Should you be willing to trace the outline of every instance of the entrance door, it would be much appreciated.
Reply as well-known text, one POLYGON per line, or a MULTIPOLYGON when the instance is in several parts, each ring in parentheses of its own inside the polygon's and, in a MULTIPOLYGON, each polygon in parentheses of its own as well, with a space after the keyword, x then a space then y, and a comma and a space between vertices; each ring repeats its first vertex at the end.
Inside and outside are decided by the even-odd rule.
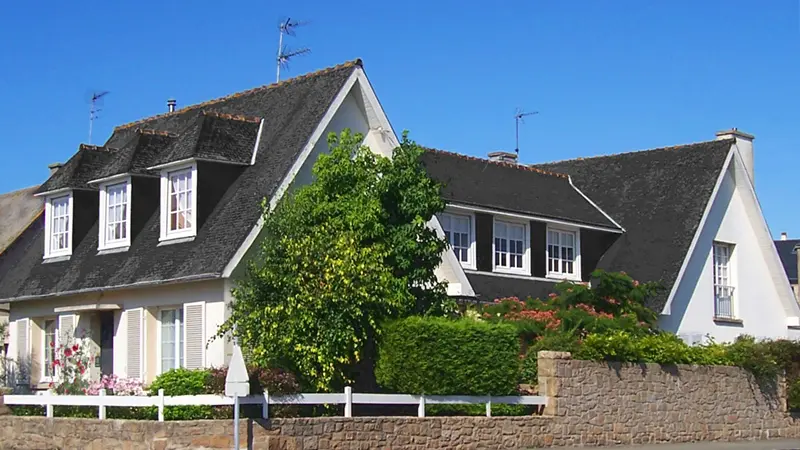
POLYGON ((114 315, 113 311, 99 311, 100 329, 100 369, 102 375, 113 375, 113 349, 114 327, 114 315))

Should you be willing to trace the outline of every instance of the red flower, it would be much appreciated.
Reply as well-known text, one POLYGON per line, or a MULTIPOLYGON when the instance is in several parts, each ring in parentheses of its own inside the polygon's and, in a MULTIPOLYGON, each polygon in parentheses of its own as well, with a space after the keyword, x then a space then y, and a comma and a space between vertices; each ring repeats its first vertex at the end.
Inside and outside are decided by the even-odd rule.
POLYGON ((56 359, 56 360, 53 361, 53 365, 55 366, 59 366, 60 365, 60 361, 56 359))
POLYGON ((72 348, 72 351, 77 352, 79 348, 78 344, 74 344, 72 348))
POLYGON ((65 357, 69 357, 72 356, 72 353, 71 349, 68 348, 64 350, 64 353, 65 357))
POLYGON ((79 367, 79 372, 80 374, 84 374, 85 372, 85 368, 83 367, 79 367))
POLYGON ((49 344, 50 347, 53 348, 55 347, 55 344, 52 340, 49 344))
POLYGON ((558 294, 554 293, 551 293, 547 296, 551 299, 554 299, 558 297, 558 294))

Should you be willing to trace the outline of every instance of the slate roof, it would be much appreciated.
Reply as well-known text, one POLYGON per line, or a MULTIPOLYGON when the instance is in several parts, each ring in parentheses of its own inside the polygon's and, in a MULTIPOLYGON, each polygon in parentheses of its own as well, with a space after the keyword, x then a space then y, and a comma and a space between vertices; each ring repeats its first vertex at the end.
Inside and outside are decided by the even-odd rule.
MULTIPOLYGON (((360 59, 348 63, 274 84, 246 91, 118 127, 104 146, 108 149, 121 149, 145 129, 163 133, 178 134, 193 125, 201 111, 264 118, 264 126, 254 165, 245 167, 227 189, 198 231, 194 241, 159 246, 159 213, 156 209, 138 235, 134 236, 128 251, 98 255, 98 225, 96 221, 81 242, 74 246, 71 258, 67 261, 42 263, 44 237, 40 219, 27 229, 32 242, 20 256, 12 258, 0 258, 0 299, 22 300, 72 292, 92 291, 111 287, 138 286, 179 280, 185 281, 220 277, 225 267, 261 216, 260 199, 271 197, 307 142, 348 78, 361 64, 360 59)), ((77 167, 66 171, 70 176, 56 176, 46 183, 48 189, 73 185, 75 180, 85 180, 83 168, 77 167)), ((80 151, 64 167, 68 167, 75 158, 85 158, 93 165, 96 151, 80 151)), ((95 170, 85 182, 103 172, 95 170)), ((204 173, 200 170, 198 183, 202 183, 204 173)), ((235 142, 246 142, 239 136, 235 142)))
POLYGON ((581 224, 595 225, 615 229, 619 228, 585 199, 570 185, 568 176, 522 165, 487 160, 439 150, 427 149, 422 158, 423 164, 431 177, 443 184, 442 197, 449 202, 513 212, 523 213, 581 224))
POLYGON ((794 250, 795 246, 800 245, 800 239, 794 239, 792 240, 775 240, 774 242, 776 249, 781 261, 790 283, 791 284, 798 284, 798 274, 797 255, 794 250))
POLYGON ((505 277, 488 274, 484 274, 472 272, 468 272, 466 275, 475 292, 478 293, 478 301, 485 302, 492 302, 494 299, 499 298, 515 296, 523 300, 529 297, 535 298, 546 299, 549 294, 555 291, 555 287, 560 280, 550 281, 546 281, 534 279, 526 279, 515 277, 505 277))
POLYGON ((539 164, 533 167, 571 175, 575 185, 626 230, 601 259, 598 268, 609 270, 625 271, 640 281, 659 281, 665 289, 649 306, 658 311, 662 310, 684 260, 734 140, 717 140, 680 146, 539 164))
POLYGON ((37 193, 43 193, 66 188, 75 189, 90 189, 88 182, 95 178, 96 174, 112 161, 114 149, 84 144, 81 144, 77 152, 53 175, 42 185, 38 189, 37 193))
POLYGON ((250 164, 251 159, 261 119, 203 111, 197 115, 187 127, 179 133, 179 137, 172 142, 168 148, 155 158, 152 165, 156 165, 193 158, 211 161, 245 164, 250 164))
POLYGON ((142 175, 157 175, 156 171, 147 170, 154 165, 159 153, 169 146, 176 136, 168 133, 144 128, 137 128, 127 141, 116 150, 114 158, 107 164, 101 167, 93 174, 94 180, 125 174, 142 175))
POLYGON ((38 186, 35 186, 3 194, 0 194, 0 254, 3 254, 15 239, 36 219, 40 216, 43 211, 43 199, 39 197, 34 197, 34 193, 38 190, 38 186))

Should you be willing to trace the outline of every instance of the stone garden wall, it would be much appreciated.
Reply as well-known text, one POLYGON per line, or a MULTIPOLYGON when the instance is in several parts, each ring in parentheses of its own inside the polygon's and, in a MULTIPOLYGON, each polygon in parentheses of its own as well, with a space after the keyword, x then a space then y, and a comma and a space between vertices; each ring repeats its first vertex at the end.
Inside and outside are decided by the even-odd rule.
MULTIPOLYGON (((520 449, 555 446, 784 438, 800 436, 800 425, 785 412, 785 390, 780 379, 768 386, 760 386, 750 374, 739 368, 613 364, 571 360, 568 353, 541 352, 539 360, 540 392, 551 399, 542 416, 522 417, 436 417, 424 418, 402 417, 309 418, 240 422, 242 442, 255 449, 309 450, 336 449, 520 449)), ((227 421, 156 422, 18 417, 0 416, 0 449, 228 449, 232 448, 231 422, 227 421)))

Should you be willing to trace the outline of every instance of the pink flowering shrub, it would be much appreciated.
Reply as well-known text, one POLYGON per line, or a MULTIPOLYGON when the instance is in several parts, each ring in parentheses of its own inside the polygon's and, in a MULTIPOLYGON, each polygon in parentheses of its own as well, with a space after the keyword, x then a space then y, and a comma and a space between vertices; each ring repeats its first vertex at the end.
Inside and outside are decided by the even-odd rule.
POLYGON ((105 389, 107 395, 134 396, 142 396, 146 395, 143 384, 140 380, 136 379, 121 378, 114 375, 103 375, 99 381, 92 382, 87 389, 86 395, 99 395, 100 390, 105 389))
POLYGON ((79 339, 72 340, 67 337, 70 333, 64 333, 63 343, 56 345, 51 342, 51 347, 55 347, 55 357, 52 362, 54 375, 53 380, 48 386, 58 394, 63 395, 84 395, 89 385, 88 370, 94 360, 94 356, 90 353, 88 343, 85 334, 79 339))

